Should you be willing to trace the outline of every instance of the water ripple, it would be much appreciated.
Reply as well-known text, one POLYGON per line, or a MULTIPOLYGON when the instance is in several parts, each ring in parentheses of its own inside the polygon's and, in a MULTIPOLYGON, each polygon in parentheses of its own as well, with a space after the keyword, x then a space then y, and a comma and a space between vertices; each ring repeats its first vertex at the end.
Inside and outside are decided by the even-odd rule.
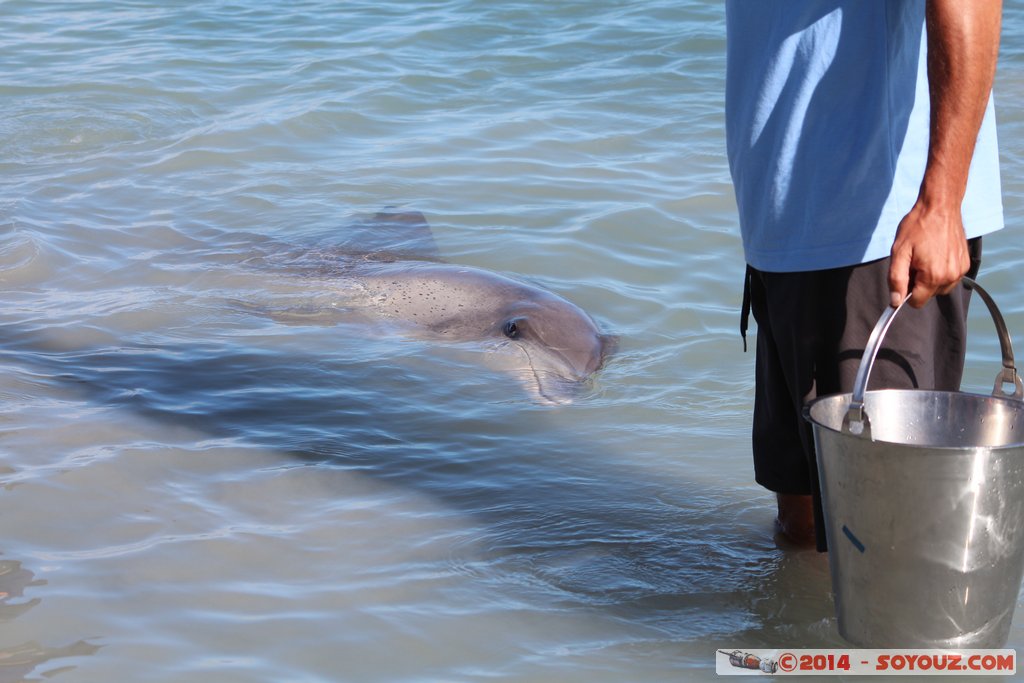
MULTIPOLYGON (((0 654, 17 663, 14 676, 101 680, 480 680, 638 681, 712 677, 714 647, 839 647, 823 558, 778 550, 772 540, 772 498, 753 484, 748 452, 752 356, 742 354, 737 321, 743 273, 723 137, 724 18, 721 3, 491 2, 484 0, 230 2, 185 3, 10 0, 0 5, 0 97, 0 281, 6 287, 0 341, 0 516, 7 520, 0 564, 37 577, 18 600, 0 604, 0 654), (619 339, 617 351, 574 406, 536 406, 507 375, 489 366, 486 345, 430 343, 357 318, 336 273, 361 217, 388 207, 425 213, 442 259, 519 277, 576 302, 619 339)), ((1007 214, 1012 222, 1024 199, 1021 8, 1007 6, 998 91, 1007 214)), ((1015 269, 1024 259, 1015 231, 987 239, 983 277, 1015 330, 1024 327, 1015 269)), ((997 346, 981 317, 968 359, 968 380, 986 385, 997 346)))

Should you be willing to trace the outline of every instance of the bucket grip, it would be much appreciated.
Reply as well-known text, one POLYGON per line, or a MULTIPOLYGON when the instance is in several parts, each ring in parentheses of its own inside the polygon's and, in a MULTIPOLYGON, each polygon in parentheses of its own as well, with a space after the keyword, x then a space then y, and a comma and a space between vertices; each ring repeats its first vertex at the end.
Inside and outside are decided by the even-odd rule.
MULTIPOLYGON (((864 398, 870 373, 884 336, 896 315, 910 299, 909 295, 896 307, 890 306, 886 308, 870 335, 859 366, 855 380, 850 404, 841 426, 841 431, 872 440, 870 422, 864 407, 864 398)), ((1002 314, 987 291, 970 278, 964 277, 962 281, 965 288, 977 292, 989 310, 996 328, 1001 348, 1002 367, 996 377, 992 396, 1024 400, 1024 385, 1016 368, 1010 338, 1002 314), (1014 386, 1013 394, 1005 392, 1006 385, 1014 386)))

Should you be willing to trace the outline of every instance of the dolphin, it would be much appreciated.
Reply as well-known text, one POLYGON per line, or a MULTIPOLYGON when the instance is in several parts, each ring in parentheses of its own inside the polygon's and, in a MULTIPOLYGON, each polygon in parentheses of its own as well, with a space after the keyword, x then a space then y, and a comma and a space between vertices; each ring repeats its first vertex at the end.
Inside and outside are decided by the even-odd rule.
POLYGON ((395 322, 418 337, 454 342, 483 342, 485 349, 505 356, 501 365, 506 366, 536 401, 547 404, 569 404, 588 379, 601 368, 617 342, 613 336, 603 334, 590 316, 578 306, 552 292, 512 277, 482 269, 440 261, 428 224, 420 212, 382 212, 349 228, 341 244, 335 246, 343 255, 335 261, 337 277, 344 281, 338 290, 357 300, 360 313, 395 322))

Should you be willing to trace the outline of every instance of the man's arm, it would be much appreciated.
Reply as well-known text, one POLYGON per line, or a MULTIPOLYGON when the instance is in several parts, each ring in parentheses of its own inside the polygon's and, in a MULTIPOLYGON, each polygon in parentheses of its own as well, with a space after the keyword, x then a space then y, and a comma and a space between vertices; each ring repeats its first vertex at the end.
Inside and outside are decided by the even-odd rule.
POLYGON ((926 14, 928 38, 928 70, 931 108, 930 141, 926 170, 917 201, 899 226, 892 249, 889 282, 893 306, 898 305, 909 291, 913 307, 922 307, 935 293, 948 294, 970 267, 961 213, 974 146, 992 89, 998 54, 1002 0, 928 0, 926 14))

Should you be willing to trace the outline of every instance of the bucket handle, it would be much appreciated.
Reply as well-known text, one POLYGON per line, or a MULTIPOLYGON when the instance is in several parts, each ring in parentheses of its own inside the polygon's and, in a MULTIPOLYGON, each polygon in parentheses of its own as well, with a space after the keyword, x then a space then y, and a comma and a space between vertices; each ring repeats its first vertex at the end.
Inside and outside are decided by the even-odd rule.
MULTIPOLYGON (((854 384, 851 402, 842 424, 842 432, 860 435, 867 439, 871 439, 870 420, 864 408, 864 398, 869 376, 883 338, 896 315, 910 299, 909 294, 899 306, 886 308, 870 335, 860 363, 854 384)), ((992 396, 1004 398, 1024 399, 1024 386, 1015 366, 1010 337, 1002 315, 991 296, 971 278, 965 277, 961 279, 965 288, 976 291, 986 305, 993 319, 998 335, 1001 348, 1002 367, 996 377, 992 396), (1013 385, 1014 391, 1011 395, 1005 391, 1006 385, 1013 385)))

